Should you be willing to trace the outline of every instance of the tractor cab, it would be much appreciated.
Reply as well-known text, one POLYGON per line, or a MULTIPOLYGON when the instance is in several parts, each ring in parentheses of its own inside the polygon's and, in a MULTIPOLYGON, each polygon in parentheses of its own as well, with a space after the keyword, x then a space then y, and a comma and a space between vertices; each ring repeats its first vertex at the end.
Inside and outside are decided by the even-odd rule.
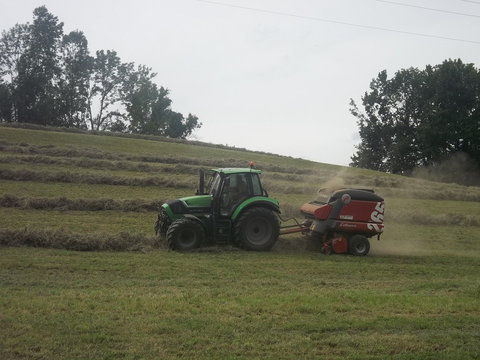
MULTIPOLYGON (((253 169, 236 169, 231 168, 227 169, 215 169, 210 172, 210 180, 207 186, 207 193, 211 196, 214 213, 218 216, 223 217, 230 217, 243 202, 253 197, 258 197, 267 196, 261 185, 260 178, 261 171, 253 169)), ((200 180, 200 185, 197 194, 202 196, 204 191, 201 185, 204 181, 200 180)), ((201 173, 200 176, 201 177, 206 175, 201 173)))

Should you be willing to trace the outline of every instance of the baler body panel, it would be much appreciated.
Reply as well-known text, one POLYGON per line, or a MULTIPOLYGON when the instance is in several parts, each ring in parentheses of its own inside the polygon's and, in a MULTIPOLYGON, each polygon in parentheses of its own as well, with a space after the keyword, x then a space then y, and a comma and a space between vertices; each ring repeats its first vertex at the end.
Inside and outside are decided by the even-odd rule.
POLYGON ((326 234, 335 232, 349 234, 347 233, 362 234, 368 237, 383 233, 384 206, 384 202, 382 198, 372 192, 362 190, 354 189, 352 190, 342 190, 332 195, 329 200, 329 204, 323 204, 315 202, 303 205, 301 210, 307 218, 313 219, 310 230, 320 234, 326 234))

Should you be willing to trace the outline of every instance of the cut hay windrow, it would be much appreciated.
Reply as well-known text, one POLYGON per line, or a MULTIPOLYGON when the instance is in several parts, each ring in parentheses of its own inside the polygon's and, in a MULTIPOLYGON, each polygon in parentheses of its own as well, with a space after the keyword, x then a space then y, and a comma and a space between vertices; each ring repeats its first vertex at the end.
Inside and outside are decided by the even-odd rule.
MULTIPOLYGON (((119 185, 136 186, 153 186, 166 187, 178 189, 194 189, 196 186, 196 179, 188 180, 189 179, 180 180, 167 176, 127 177, 77 172, 59 171, 39 171, 24 169, 0 169, 0 179, 6 180, 23 181, 50 182, 76 183, 83 184, 119 185)), ((270 184, 267 180, 268 188, 272 193, 305 194, 310 194, 315 192, 315 188, 308 186, 285 184, 274 182, 270 184)))
POLYGON ((141 234, 134 234, 122 232, 117 234, 103 233, 82 234, 72 232, 63 228, 53 229, 39 229, 28 227, 21 229, 0 229, 0 246, 23 246, 61 249, 79 251, 143 251, 155 248, 163 248, 164 246, 160 238, 153 236, 148 236, 141 234))
MULTIPOLYGON (((127 161, 166 164, 193 165, 208 167, 246 167, 246 162, 242 160, 227 158, 222 158, 204 159, 193 157, 188 157, 165 155, 166 156, 150 155, 134 155, 122 153, 117 153, 105 152, 97 149, 70 147, 59 147, 52 145, 40 146, 23 143, 16 144, 5 142, 0 143, 0 152, 21 154, 28 155, 43 155, 53 157, 84 158, 117 161, 127 161)), ((262 164, 262 170, 273 172, 292 174, 316 174, 314 170, 285 167, 272 164, 262 164)))
POLYGON ((77 172, 68 172, 36 171, 24 169, 0 169, 0 179, 6 180, 25 181, 48 182, 80 183, 87 184, 119 185, 136 186, 161 186, 175 188, 195 188, 195 183, 191 181, 175 179, 167 176, 163 177, 159 176, 137 177, 127 177, 85 173, 77 172))
POLYGON ((66 166, 72 166, 89 169, 100 170, 123 170, 135 172, 154 173, 194 174, 198 173, 199 167, 194 165, 177 164, 171 165, 160 165, 137 162, 127 161, 95 159, 84 157, 73 158, 61 157, 56 157, 41 155, 12 155, 0 157, 0 163, 5 164, 40 164, 66 166))
POLYGON ((71 199, 64 197, 56 197, 52 198, 44 197, 19 197, 9 194, 3 194, 0 198, 0 207, 27 209, 44 210, 55 210, 88 211, 100 211, 113 210, 120 211, 141 212, 158 211, 160 206, 165 201, 160 199, 152 200, 137 199, 127 200, 116 200, 108 198, 98 199, 71 199))

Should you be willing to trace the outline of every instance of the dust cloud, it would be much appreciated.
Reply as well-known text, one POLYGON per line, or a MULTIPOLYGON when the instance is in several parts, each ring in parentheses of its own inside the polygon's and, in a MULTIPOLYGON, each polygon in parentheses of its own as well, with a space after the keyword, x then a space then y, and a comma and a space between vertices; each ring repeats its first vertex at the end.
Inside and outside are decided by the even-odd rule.
POLYGON ((335 175, 335 176, 323 183, 319 185, 317 192, 314 196, 314 200, 321 202, 326 203, 328 199, 332 193, 345 187, 345 183, 344 176, 347 170, 342 170, 335 175))
POLYGON ((465 153, 461 152, 457 152, 444 159, 444 160, 430 166, 415 168, 412 173, 412 177, 446 183, 454 183, 469 186, 480 186, 480 169, 474 160, 465 153))

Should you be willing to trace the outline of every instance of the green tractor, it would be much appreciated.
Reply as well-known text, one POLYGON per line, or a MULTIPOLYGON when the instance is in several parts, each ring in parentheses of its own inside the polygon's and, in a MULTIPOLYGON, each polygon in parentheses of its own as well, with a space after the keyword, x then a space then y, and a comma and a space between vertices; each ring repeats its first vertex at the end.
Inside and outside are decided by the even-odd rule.
POLYGON ((271 198, 261 184, 260 177, 261 171, 253 168, 253 163, 250 168, 229 168, 215 169, 208 172, 200 171, 199 188, 194 196, 173 200, 162 205, 155 223, 155 234, 159 233, 166 237, 169 248, 181 251, 191 250, 206 244, 224 244, 231 243, 248 250, 266 251, 272 248, 278 239, 280 226, 277 214, 280 213, 278 200, 271 198))

